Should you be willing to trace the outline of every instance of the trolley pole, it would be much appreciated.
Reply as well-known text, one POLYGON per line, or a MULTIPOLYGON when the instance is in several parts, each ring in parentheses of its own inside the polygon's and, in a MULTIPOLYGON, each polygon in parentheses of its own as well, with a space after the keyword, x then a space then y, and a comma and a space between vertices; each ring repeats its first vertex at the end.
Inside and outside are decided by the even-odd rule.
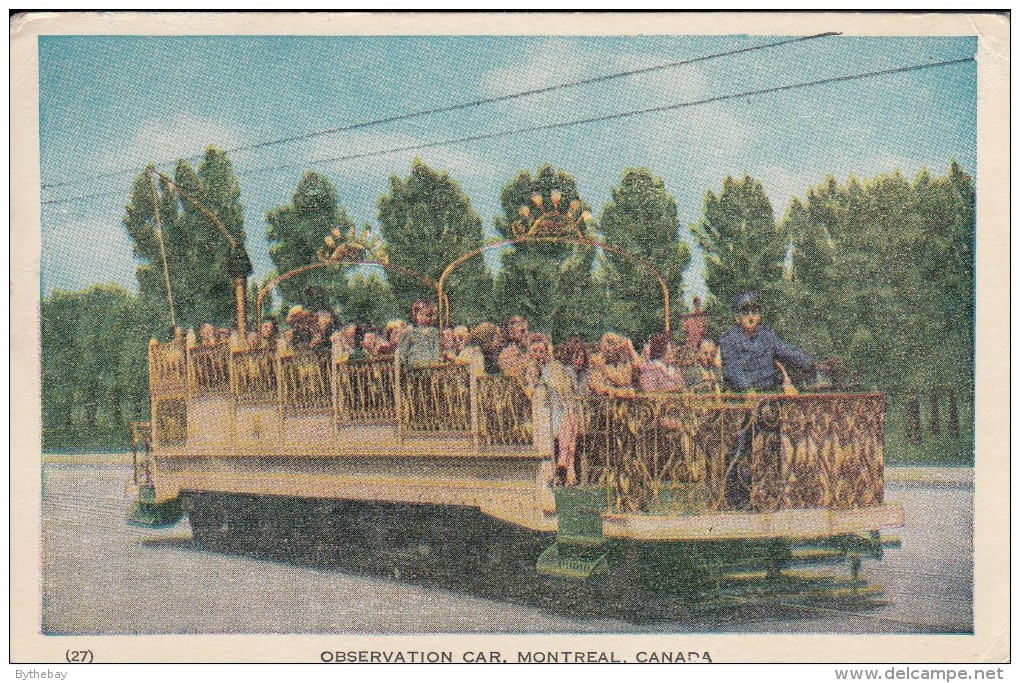
POLYGON ((246 300, 247 278, 253 271, 250 259, 243 245, 231 246, 228 256, 228 268, 229 274, 233 281, 236 302, 237 324, 238 337, 242 345, 247 346, 246 333, 246 300))

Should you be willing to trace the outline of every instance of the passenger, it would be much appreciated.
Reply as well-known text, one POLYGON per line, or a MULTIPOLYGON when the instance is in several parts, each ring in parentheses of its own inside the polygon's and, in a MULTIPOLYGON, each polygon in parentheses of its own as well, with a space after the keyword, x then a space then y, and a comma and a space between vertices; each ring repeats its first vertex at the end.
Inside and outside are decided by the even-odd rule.
POLYGON ((557 347, 554 352, 554 358, 564 365, 575 386, 575 393, 579 396, 583 396, 587 391, 588 380, 590 372, 589 367, 589 355, 585 344, 578 339, 572 339, 557 347))
POLYGON ((446 327, 441 331, 440 340, 440 346, 441 356, 443 360, 455 360, 458 354, 455 348, 456 344, 452 328, 446 327))
POLYGON ((577 474, 575 466, 575 456, 580 429, 580 398, 573 379, 564 364, 552 358, 551 344, 544 335, 532 335, 529 339, 529 355, 531 363, 531 380, 528 384, 532 387, 541 382, 548 390, 551 413, 552 432, 554 437, 554 453, 556 465, 556 484, 574 486, 577 482, 577 474))
POLYGON ((273 351, 277 350, 278 331, 275 323, 272 319, 266 318, 261 321, 253 341, 252 348, 265 351, 273 351))
POLYGON ((630 340, 619 335, 607 332, 601 337, 599 353, 590 357, 590 372, 588 386, 591 391, 598 394, 624 398, 631 398, 635 396, 634 381, 637 375, 637 369, 641 362, 640 356, 636 353, 630 340))
POLYGON ((363 328, 356 323, 352 322, 344 325, 338 330, 331 334, 330 339, 334 348, 334 357, 338 360, 343 361, 361 349, 361 344, 364 335, 363 328))
POLYGON ((531 361, 528 356, 527 340, 528 336, 528 322, 521 316, 512 316, 505 324, 503 330, 503 346, 498 359, 499 365, 504 375, 517 378, 523 380, 531 365, 531 361))
POLYGON ((289 345, 293 350, 302 351, 308 349, 314 334, 314 316, 299 305, 295 305, 289 309, 286 319, 286 322, 291 328, 287 337, 287 341, 289 345))
POLYGON ((453 329, 455 357, 461 353, 466 348, 469 335, 469 331, 466 325, 459 325, 453 329))
POLYGON ((229 343, 232 333, 230 329, 226 328, 217 328, 215 334, 215 343, 220 344, 229 343))
POLYGON ((308 345, 308 348, 319 353, 326 353, 330 352, 332 338, 335 332, 335 320, 333 314, 327 310, 319 310, 314 317, 314 325, 311 338, 308 345))
POLYGON ((383 338, 376 331, 366 331, 362 340, 361 347, 368 358, 375 358, 380 355, 379 348, 385 345, 383 338))
POLYGON ((814 364, 811 358, 799 348, 783 342, 773 330, 761 325, 760 305, 756 292, 748 291, 734 297, 733 302, 736 324, 723 334, 720 340, 720 347, 723 375, 728 386, 737 391, 771 391, 784 386, 785 368, 780 372, 781 363, 796 366, 806 372, 814 372, 814 364))
POLYGON ((682 372, 677 364, 678 354, 678 348, 670 334, 663 333, 652 338, 649 342, 648 347, 649 353, 647 361, 643 361, 638 367, 639 385, 643 391, 671 391, 682 390, 685 386, 682 372))
POLYGON ((414 326, 400 336, 396 352, 397 359, 400 364, 409 367, 422 367, 437 363, 440 359, 440 333, 436 326, 437 308, 435 303, 425 300, 419 300, 412 305, 411 314, 414 326))
POLYGON ((500 372, 498 357, 501 345, 501 333, 499 327, 489 321, 478 324, 470 333, 465 348, 457 357, 458 362, 470 364, 476 376, 495 375, 500 372))
POLYGON ((396 351, 400 339, 403 335, 411 327, 404 320, 389 320, 384 329, 384 337, 389 349, 384 352, 393 353, 396 351))
POLYGON ((200 346, 214 346, 216 343, 216 329, 210 322, 203 322, 199 328, 200 346))
POLYGON ((686 384, 689 390, 695 393, 720 393, 723 386, 723 378, 721 368, 721 361, 715 342, 708 338, 702 338, 699 344, 694 364, 684 367, 684 376, 686 384))

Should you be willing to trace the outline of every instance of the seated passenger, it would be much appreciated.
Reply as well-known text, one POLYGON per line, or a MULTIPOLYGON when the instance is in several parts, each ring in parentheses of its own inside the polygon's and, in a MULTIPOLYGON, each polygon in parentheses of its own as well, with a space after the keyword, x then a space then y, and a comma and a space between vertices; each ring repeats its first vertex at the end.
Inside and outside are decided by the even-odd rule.
POLYGON ((699 344, 694 364, 684 368, 684 376, 686 384, 689 390, 695 393, 720 393, 724 384, 721 370, 721 362, 716 345, 713 340, 704 337, 699 344))
POLYGON ((528 323, 523 317, 513 316, 505 323, 503 331, 503 346, 498 359, 499 365, 504 375, 517 378, 523 380, 531 364, 528 354, 527 342, 528 334, 528 323))
POLYGON ((404 320, 391 320, 386 325, 383 332, 383 337, 384 343, 377 347, 377 352, 381 355, 391 354, 395 353, 397 347, 400 339, 403 335, 410 327, 404 320))
POLYGON ((267 318, 262 320, 254 337, 252 344, 253 349, 268 351, 275 351, 277 348, 278 331, 275 323, 272 319, 267 318))
POLYGON ((311 338, 308 345, 308 349, 321 353, 328 353, 331 349, 331 339, 335 331, 335 322, 333 314, 327 310, 319 310, 315 315, 311 338))
POLYGON ((501 342, 501 335, 499 327, 489 322, 483 322, 476 326, 469 334, 465 348, 457 357, 458 362, 470 364, 475 376, 493 375, 498 374, 500 370, 497 358, 500 350, 501 342))
POLYGON ((422 367, 437 363, 440 359, 440 333, 436 326, 437 308, 435 303, 425 300, 419 300, 412 305, 411 315, 414 325, 411 329, 403 333, 400 337, 396 352, 397 359, 400 364, 407 367, 422 367))
POLYGON ((643 391, 671 391, 682 390, 685 386, 682 372, 677 365, 678 349, 671 335, 664 333, 651 338, 648 345, 649 351, 648 361, 642 361, 638 367, 639 385, 643 391))
POLYGON ((199 329, 200 346, 214 346, 216 343, 216 329, 210 322, 203 322, 199 329))
POLYGON ((460 354, 466 347, 469 335, 469 331, 466 325, 460 325, 452 329, 453 341, 454 357, 460 354))
POLYGON ((640 356, 636 353, 630 340, 619 335, 607 332, 600 340, 600 352, 590 358, 591 370, 588 383, 589 389, 595 393, 615 397, 630 398, 635 395, 635 379, 637 375, 637 369, 641 362, 640 356))
POLYGON ((286 317, 286 322, 290 328, 287 341, 292 350, 303 351, 308 349, 315 333, 314 328, 315 324, 314 315, 298 304, 290 308, 286 317))

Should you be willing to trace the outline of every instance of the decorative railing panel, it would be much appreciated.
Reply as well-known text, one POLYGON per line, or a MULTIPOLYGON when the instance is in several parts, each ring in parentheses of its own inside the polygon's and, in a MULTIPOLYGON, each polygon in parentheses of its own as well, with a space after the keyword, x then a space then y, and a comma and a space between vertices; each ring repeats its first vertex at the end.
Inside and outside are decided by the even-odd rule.
POLYGON ((275 353, 270 350, 252 350, 233 353, 233 369, 235 397, 239 404, 250 405, 264 403, 274 403, 278 401, 279 393, 277 378, 277 367, 275 353))
POLYGON ((396 420, 395 386, 395 365, 393 359, 368 359, 340 363, 334 365, 336 376, 338 411, 342 420, 349 421, 389 422, 396 420))
POLYGON ((470 386, 470 371, 468 366, 459 364, 447 364, 427 367, 411 368, 401 368, 400 385, 399 421, 402 428, 411 431, 438 433, 469 433, 471 429, 470 386))
POLYGON ((229 344, 224 343, 211 346, 193 347, 190 352, 189 381, 190 392, 194 396, 203 396, 229 394, 230 390, 230 351, 229 344))
POLYGON ((479 421, 480 443, 489 446, 531 445, 533 441, 532 403, 519 380, 502 376, 484 376, 478 378, 476 384, 479 421))
POLYGON ((610 493, 610 508, 616 512, 675 513, 731 510, 762 511, 817 507, 850 508, 879 504, 883 500, 884 422, 885 398, 877 395, 835 395, 702 397, 690 395, 642 395, 632 399, 597 398, 586 401, 579 455, 587 461, 588 483, 604 485, 610 493))
POLYGON ((154 415, 155 419, 154 428, 156 441, 161 445, 175 445, 184 443, 187 439, 187 402, 184 397, 178 398, 160 398, 154 400, 154 415))
POLYGON ((280 358, 280 379, 283 384, 282 398, 285 413, 319 412, 332 410, 333 405, 330 378, 330 367, 331 359, 328 354, 302 353, 286 356, 280 358))
POLYGON ((180 342, 171 342, 164 344, 151 343, 149 347, 149 364, 151 393, 159 395, 176 394, 182 394, 186 391, 187 381, 187 358, 184 344, 180 342))

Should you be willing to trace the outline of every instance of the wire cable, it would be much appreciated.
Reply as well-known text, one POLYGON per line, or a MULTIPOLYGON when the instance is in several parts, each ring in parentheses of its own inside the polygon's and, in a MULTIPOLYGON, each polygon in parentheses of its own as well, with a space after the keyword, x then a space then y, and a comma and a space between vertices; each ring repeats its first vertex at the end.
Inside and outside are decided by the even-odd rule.
MULTIPOLYGON (((836 32, 827 32, 717 53, 663 64, 604 75, 520 92, 512 93, 398 115, 305 133, 223 150, 227 153, 246 151, 310 139, 315 137, 343 132, 431 115, 450 112, 491 103, 495 103, 595 83, 659 71, 716 59, 840 34, 836 32)), ((41 189, 48 189, 76 184, 89 180, 106 178, 134 172, 136 169, 125 169, 64 181, 42 184, 41 189)), ((185 160, 198 159, 202 155, 192 155, 185 160)), ((174 163, 174 161, 165 161, 154 165, 164 165, 174 163)))
MULTIPOLYGON (((973 56, 959 59, 854 74, 718 96, 687 102, 567 121, 429 142, 313 160, 283 164, 244 171, 248 175, 305 166, 310 166, 382 156, 402 152, 415 151, 450 145, 507 137, 527 133, 622 119, 642 115, 672 111, 714 103, 843 82, 847 82, 888 75, 936 68, 974 62, 973 56)), ((106 193, 43 201, 42 205, 49 205, 107 196, 120 193, 106 193)))

